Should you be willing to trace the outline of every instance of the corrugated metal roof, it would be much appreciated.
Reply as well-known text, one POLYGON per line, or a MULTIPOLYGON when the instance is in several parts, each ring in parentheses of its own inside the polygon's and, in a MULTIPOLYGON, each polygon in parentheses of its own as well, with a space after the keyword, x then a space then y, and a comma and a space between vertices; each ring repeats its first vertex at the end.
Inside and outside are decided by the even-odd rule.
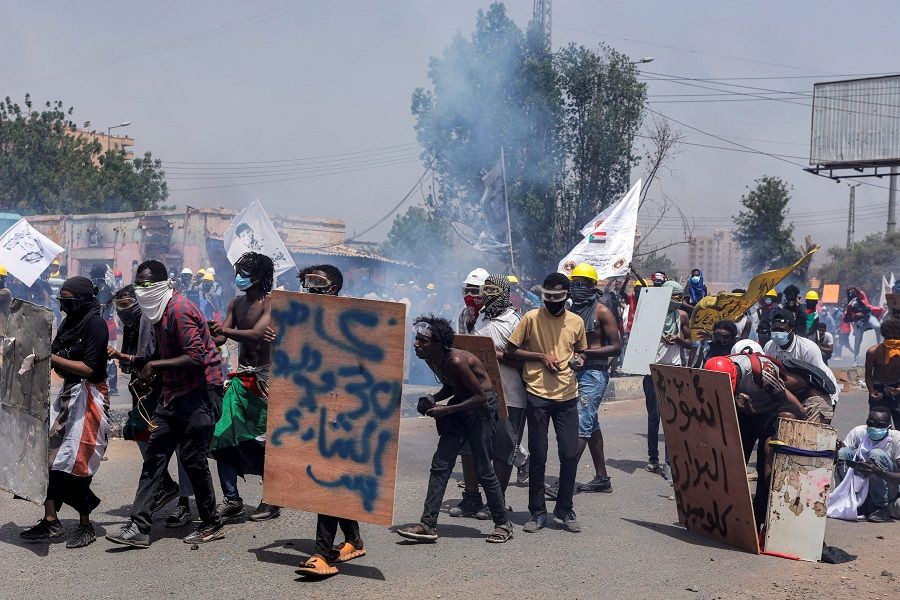
POLYGON ((810 164, 828 166, 849 165, 900 165, 900 75, 821 83, 814 84, 810 153, 810 164))

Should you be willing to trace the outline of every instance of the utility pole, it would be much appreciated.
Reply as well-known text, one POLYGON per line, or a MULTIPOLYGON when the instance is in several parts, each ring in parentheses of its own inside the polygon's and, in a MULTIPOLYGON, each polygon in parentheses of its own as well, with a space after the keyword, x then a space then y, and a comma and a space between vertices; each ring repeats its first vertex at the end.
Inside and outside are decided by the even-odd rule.
POLYGON ((889 200, 888 201, 888 214, 886 232, 889 234, 896 231, 896 196, 897 186, 896 181, 897 167, 891 167, 890 172, 889 200))
POLYGON ((849 184, 850 192, 847 237, 847 250, 851 249, 854 241, 855 227, 855 190, 857 186, 862 184, 849 184))
POLYGON ((541 30, 543 34, 545 46, 548 52, 552 49, 551 39, 552 31, 552 21, 551 17, 552 13, 551 0, 534 0, 533 11, 533 21, 541 26, 541 30))

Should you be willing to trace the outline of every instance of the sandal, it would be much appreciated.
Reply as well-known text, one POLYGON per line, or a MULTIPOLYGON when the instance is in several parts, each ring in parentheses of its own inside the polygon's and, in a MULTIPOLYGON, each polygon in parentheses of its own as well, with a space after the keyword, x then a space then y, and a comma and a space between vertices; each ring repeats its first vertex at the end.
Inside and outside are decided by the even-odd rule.
POLYGON ((333 548, 332 549, 332 558, 331 562, 336 563, 341 563, 364 556, 366 552, 361 539, 360 539, 355 542, 346 541, 342 544, 333 548))
POLYGON ((496 527, 495 531, 488 535, 485 541, 488 543, 504 543, 513 538, 513 527, 511 523, 507 523, 506 525, 496 527), (502 533, 498 532, 497 530, 504 532, 502 533))
POLYGON ((308 559, 305 563, 301 563, 296 571, 297 573, 305 575, 322 576, 330 576, 338 573, 338 569, 332 566, 320 555, 314 555, 308 559))
POLYGON ((397 532, 401 537, 419 542, 436 542, 438 538, 438 535, 435 527, 430 527, 420 523, 406 528, 398 529, 397 532))

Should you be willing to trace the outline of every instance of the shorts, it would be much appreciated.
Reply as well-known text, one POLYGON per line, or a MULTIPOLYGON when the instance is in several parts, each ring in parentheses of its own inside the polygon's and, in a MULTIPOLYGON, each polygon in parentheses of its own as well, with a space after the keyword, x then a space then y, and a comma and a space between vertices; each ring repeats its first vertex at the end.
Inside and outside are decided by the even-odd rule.
POLYGON ((825 396, 813 396, 803 401, 803 406, 806 417, 806 421, 819 424, 830 425, 834 414, 834 408, 829 397, 825 396))
POLYGON ((578 392, 579 438, 589 438, 596 431, 600 430, 598 411, 606 390, 609 380, 609 372, 605 370, 586 370, 578 373, 578 392))

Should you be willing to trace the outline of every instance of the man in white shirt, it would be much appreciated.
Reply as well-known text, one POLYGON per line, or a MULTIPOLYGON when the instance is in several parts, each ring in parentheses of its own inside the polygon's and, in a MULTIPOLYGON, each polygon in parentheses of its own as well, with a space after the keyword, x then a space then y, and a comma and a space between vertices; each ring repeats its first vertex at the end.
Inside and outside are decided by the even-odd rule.
POLYGON ((786 358, 794 358, 808 363, 822 370, 834 384, 835 392, 830 395, 832 407, 836 406, 839 396, 837 381, 833 373, 823 360, 821 349, 814 341, 796 334, 794 330, 796 314, 787 309, 778 309, 771 317, 771 339, 764 347, 764 353, 782 362, 786 358))

